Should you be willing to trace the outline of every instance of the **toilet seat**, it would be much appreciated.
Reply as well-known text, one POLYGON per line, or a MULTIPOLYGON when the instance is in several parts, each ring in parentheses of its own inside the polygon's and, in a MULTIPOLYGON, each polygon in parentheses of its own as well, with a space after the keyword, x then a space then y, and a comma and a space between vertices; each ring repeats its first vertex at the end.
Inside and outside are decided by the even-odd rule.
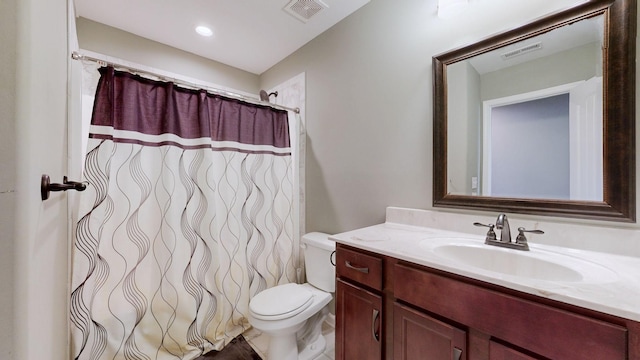
POLYGON ((251 299, 249 307, 253 317, 262 320, 278 320, 292 317, 300 313, 309 307, 313 302, 313 292, 306 287, 299 284, 290 283, 273 287, 265 290, 259 293, 251 299))

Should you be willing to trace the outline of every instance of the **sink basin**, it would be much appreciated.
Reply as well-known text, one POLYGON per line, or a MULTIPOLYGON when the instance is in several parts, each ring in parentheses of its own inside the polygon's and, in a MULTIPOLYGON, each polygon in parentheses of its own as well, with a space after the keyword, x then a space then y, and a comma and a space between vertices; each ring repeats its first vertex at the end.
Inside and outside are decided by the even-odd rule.
POLYGON ((573 256, 547 250, 535 249, 528 251, 514 250, 485 244, 477 239, 451 238, 437 238, 421 240, 420 247, 429 251, 438 257, 454 263, 460 267, 470 267, 500 274, 504 276, 518 277, 533 280, 560 282, 604 282, 611 281, 617 278, 617 274, 604 266, 573 256))
POLYGON ((510 251, 497 251, 486 247, 463 245, 443 245, 435 248, 434 253, 439 256, 489 271, 504 273, 513 276, 523 277, 534 279, 552 281, 567 281, 572 282, 584 280, 581 273, 570 268, 557 263, 534 257, 532 257, 510 251))

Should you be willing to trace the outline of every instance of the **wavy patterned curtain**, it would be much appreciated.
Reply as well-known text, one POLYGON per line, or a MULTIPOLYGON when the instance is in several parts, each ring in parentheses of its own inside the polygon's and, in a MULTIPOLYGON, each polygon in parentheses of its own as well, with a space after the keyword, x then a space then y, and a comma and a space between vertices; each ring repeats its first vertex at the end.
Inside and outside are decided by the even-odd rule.
POLYGON ((263 289, 282 283, 295 282, 298 258, 298 245, 294 228, 293 200, 294 182, 287 112, 212 95, 203 90, 187 90, 170 83, 154 81, 106 67, 100 69, 101 75, 96 94, 85 166, 85 178, 91 184, 82 196, 74 244, 71 295, 72 353, 75 359, 192 359, 214 349, 218 350, 249 327, 247 318, 249 298, 263 289))

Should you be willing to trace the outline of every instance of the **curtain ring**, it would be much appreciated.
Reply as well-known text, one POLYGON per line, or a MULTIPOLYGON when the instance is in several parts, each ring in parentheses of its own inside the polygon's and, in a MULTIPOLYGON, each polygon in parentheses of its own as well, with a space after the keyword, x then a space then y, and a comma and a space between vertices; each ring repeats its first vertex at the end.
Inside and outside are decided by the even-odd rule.
POLYGON ((331 264, 335 267, 336 265, 334 258, 334 256, 336 252, 335 249, 330 255, 330 260, 331 264))

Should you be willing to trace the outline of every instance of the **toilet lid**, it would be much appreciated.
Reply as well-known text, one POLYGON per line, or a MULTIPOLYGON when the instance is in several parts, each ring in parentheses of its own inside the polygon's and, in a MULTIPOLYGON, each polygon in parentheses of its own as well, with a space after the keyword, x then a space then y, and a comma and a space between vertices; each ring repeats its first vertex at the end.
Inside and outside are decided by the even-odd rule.
POLYGON ((313 295, 312 291, 301 285, 293 283, 273 287, 263 291, 254 296, 249 305, 250 309, 256 318, 275 320, 291 317, 305 310, 313 302, 313 295))

